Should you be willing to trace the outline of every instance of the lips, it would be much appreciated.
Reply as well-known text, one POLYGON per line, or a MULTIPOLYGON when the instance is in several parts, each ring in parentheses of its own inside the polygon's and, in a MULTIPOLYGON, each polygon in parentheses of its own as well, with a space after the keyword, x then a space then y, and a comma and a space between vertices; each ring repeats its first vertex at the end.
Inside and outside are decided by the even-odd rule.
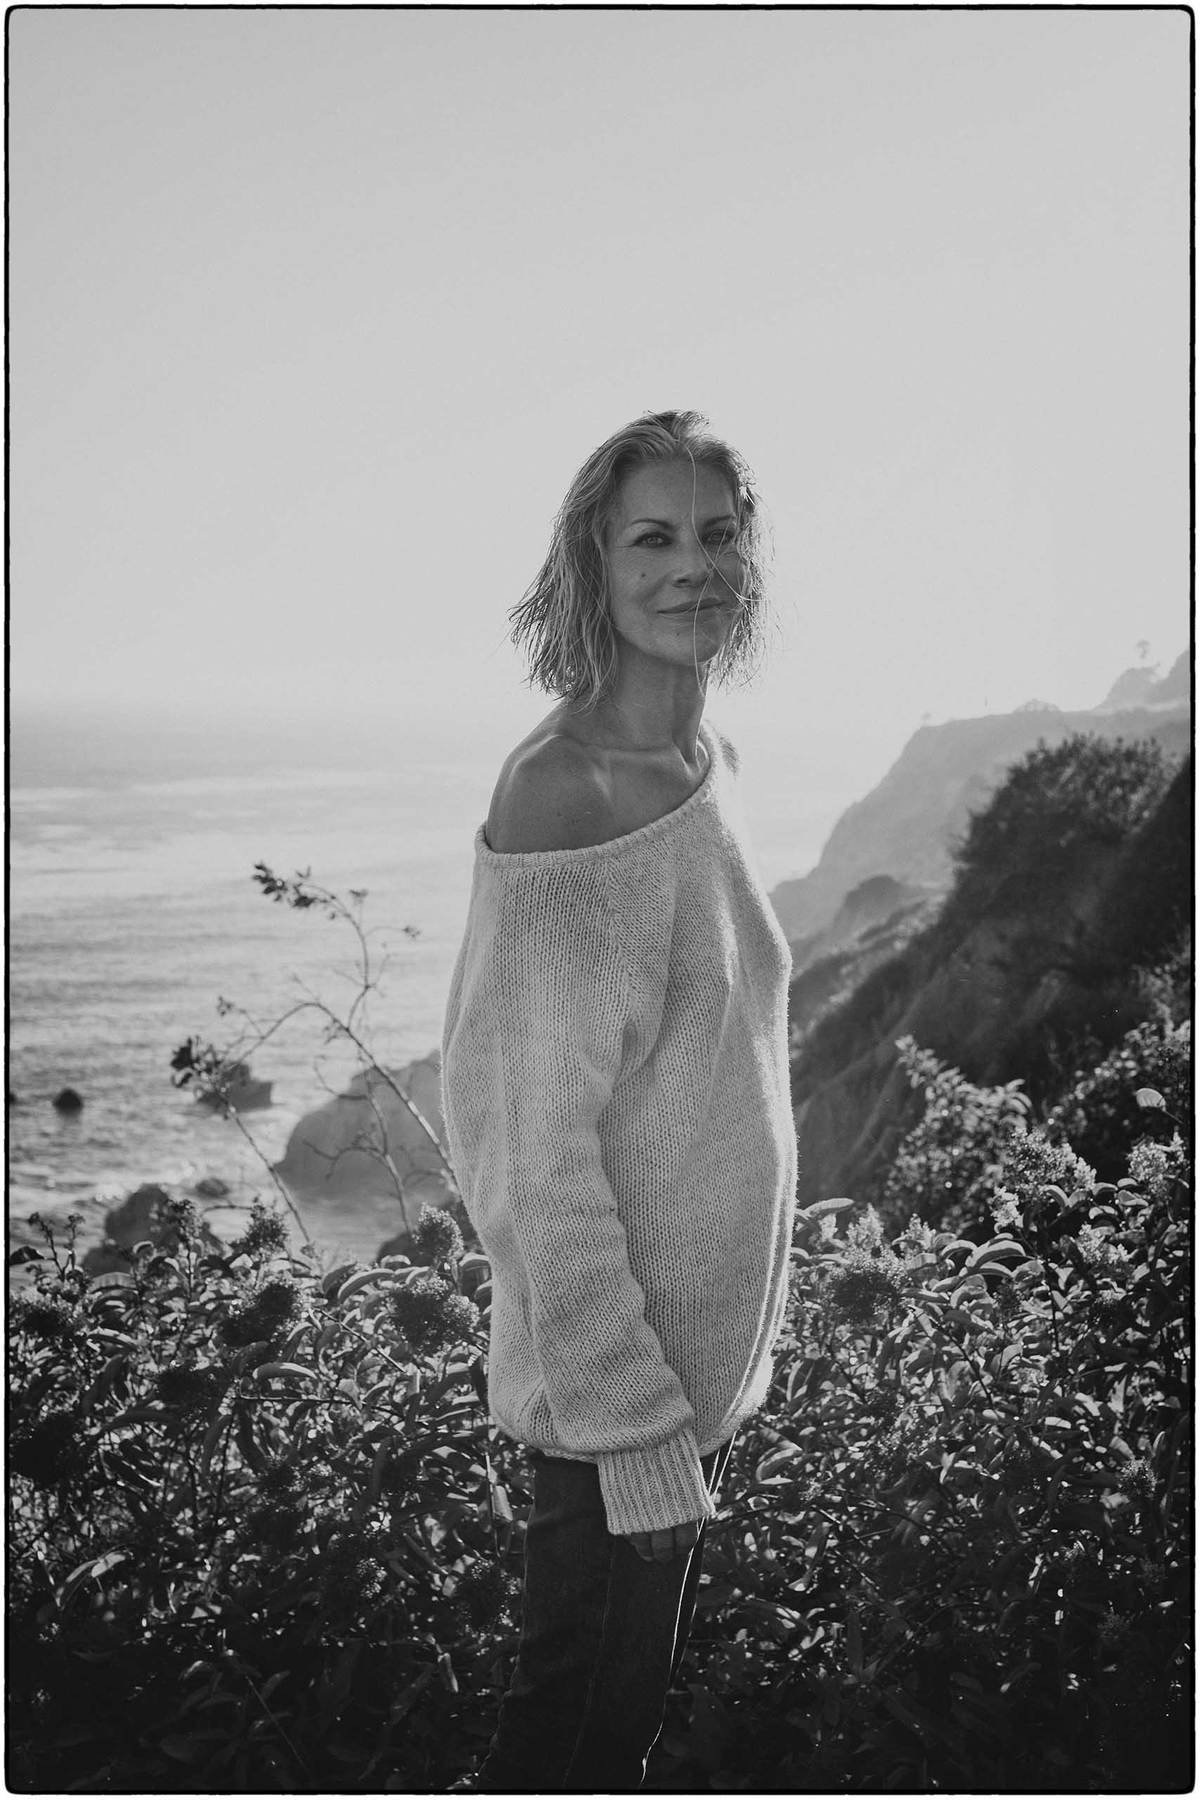
POLYGON ((730 603, 724 600, 714 597, 703 600, 686 602, 679 606, 667 609, 662 609, 665 616, 673 616, 727 608, 730 603))

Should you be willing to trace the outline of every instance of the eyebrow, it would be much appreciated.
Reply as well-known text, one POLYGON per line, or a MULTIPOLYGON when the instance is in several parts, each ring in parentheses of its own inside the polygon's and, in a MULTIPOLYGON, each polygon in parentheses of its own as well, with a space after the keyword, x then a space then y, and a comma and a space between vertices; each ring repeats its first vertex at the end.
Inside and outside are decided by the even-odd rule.
MULTIPOLYGON (((665 530, 670 530, 674 528, 673 521, 653 518, 638 518, 628 522, 622 529, 628 530, 639 524, 649 524, 665 530)), ((717 524, 729 523, 736 526, 737 521, 735 515, 728 513, 723 513, 698 522, 709 528, 717 524)))

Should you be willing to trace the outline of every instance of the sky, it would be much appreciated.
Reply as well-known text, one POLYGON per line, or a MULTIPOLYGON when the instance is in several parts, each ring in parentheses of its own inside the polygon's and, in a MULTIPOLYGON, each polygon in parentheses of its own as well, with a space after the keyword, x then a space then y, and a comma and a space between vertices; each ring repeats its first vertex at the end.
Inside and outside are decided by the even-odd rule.
POLYGON ((879 778, 917 724, 1044 701, 1093 706, 1144 644, 1165 667, 1187 644, 1189 615, 1189 16, 1181 10, 21 9, 9 13, 10 682, 14 705, 156 707, 174 715, 369 721, 415 753, 432 718, 504 751, 551 702, 526 692, 504 618, 540 566, 553 513, 582 458, 617 427, 650 408, 697 407, 752 463, 773 524, 778 645, 753 691, 711 699, 764 787, 825 820, 879 778))

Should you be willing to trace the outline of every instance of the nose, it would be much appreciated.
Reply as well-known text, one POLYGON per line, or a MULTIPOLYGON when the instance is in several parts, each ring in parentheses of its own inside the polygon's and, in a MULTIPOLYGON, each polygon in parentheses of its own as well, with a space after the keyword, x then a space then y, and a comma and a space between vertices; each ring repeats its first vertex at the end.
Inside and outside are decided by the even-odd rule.
POLYGON ((677 584, 685 586, 702 585, 712 571, 711 562, 694 530, 690 530, 681 536, 677 552, 674 578, 677 584))

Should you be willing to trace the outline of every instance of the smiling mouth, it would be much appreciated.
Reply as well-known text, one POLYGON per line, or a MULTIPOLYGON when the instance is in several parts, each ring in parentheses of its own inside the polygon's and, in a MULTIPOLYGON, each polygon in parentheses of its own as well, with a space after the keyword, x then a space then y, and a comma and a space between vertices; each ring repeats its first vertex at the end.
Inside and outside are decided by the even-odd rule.
POLYGON ((688 602, 674 608, 663 609, 665 616, 673 616, 726 608, 730 603, 715 596, 697 601, 688 602))

